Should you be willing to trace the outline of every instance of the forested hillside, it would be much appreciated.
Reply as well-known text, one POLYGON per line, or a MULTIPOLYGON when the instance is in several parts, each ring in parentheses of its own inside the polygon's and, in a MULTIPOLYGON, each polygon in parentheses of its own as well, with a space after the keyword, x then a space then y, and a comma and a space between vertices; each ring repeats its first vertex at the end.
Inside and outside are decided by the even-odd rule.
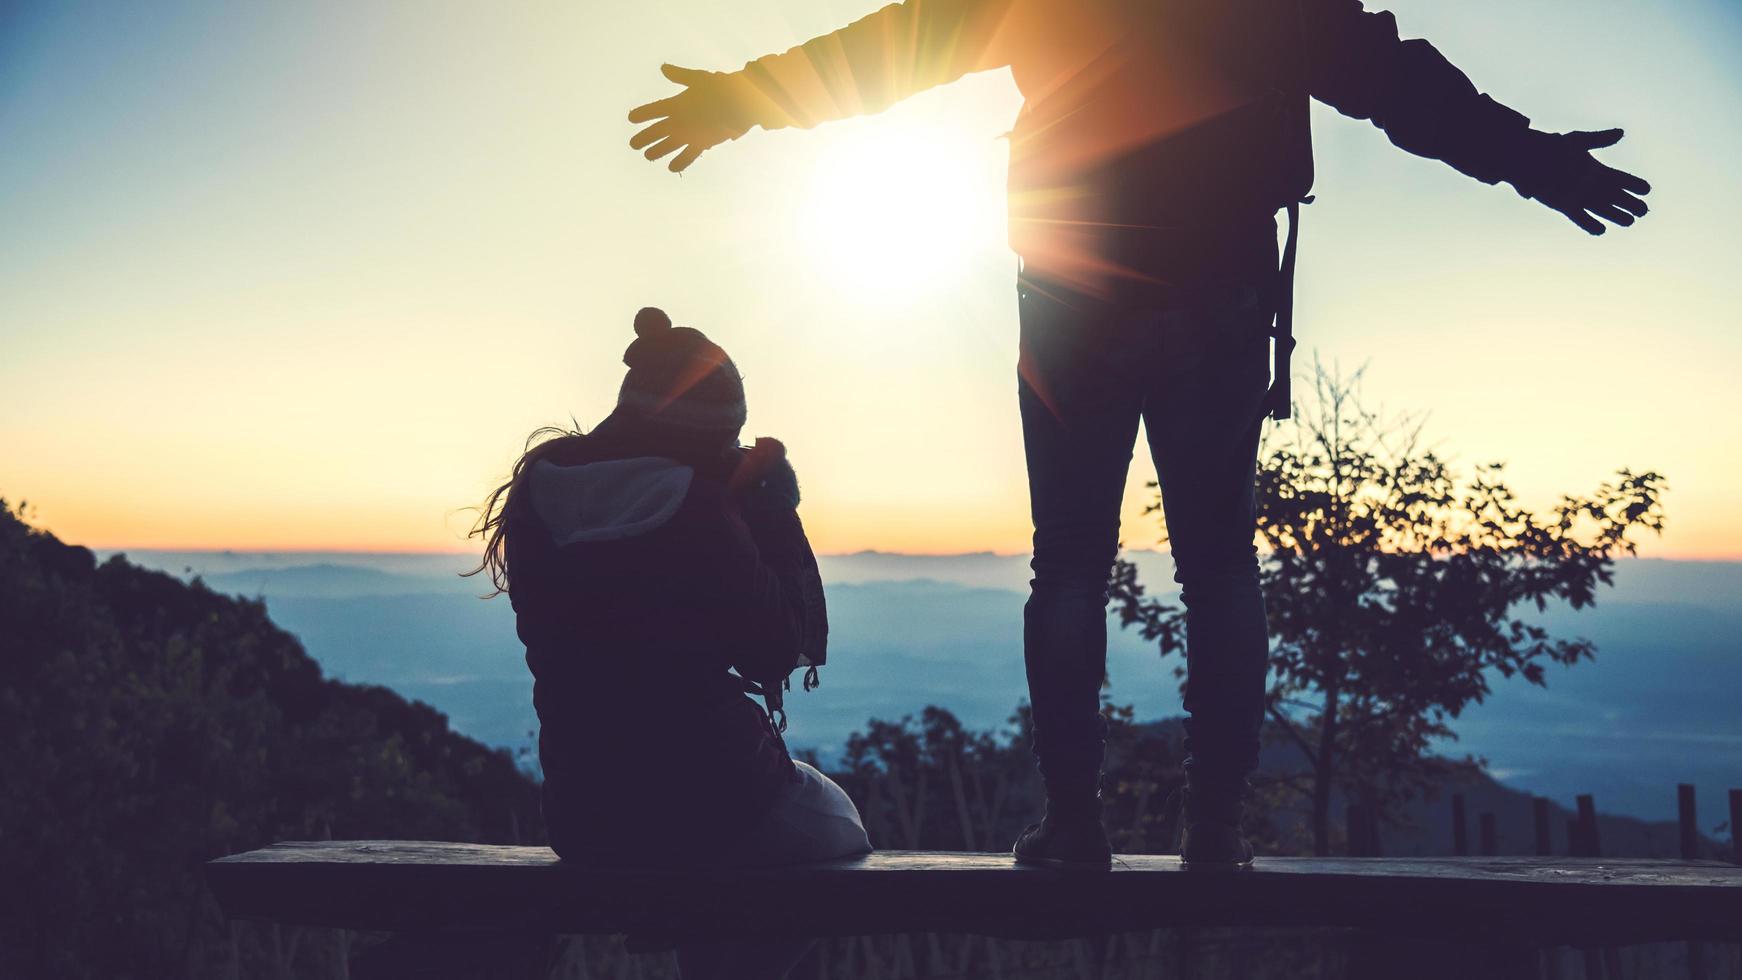
MULTIPOLYGON (((114 557, 98 565, 90 552, 30 526, 19 511, 0 504, 0 869, 0 977, 147 977, 258 973, 249 961, 338 955, 315 944, 270 951, 254 932, 231 933, 201 884, 199 866, 212 857, 283 839, 389 837, 501 842, 543 840, 535 785, 508 755, 451 732, 443 714, 386 690, 328 680, 294 637, 273 625, 261 603, 224 596, 114 557)), ((306 962, 298 973, 325 972, 306 962)))

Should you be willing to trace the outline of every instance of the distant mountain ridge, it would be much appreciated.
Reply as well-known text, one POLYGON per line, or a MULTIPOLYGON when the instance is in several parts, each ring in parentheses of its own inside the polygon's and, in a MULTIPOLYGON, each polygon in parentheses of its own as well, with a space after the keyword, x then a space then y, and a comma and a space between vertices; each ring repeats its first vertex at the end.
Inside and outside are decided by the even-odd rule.
MULTIPOLYGON (((489 592, 484 580, 460 576, 477 565, 474 553, 172 551, 95 549, 100 558, 122 553, 138 565, 180 575, 196 575, 245 587, 252 575, 275 586, 276 594, 299 594, 296 575, 279 578, 268 574, 313 568, 345 569, 379 573, 387 577, 374 579, 386 594, 401 594, 415 582, 455 585, 455 591, 489 592)), ((985 552, 933 555, 868 550, 819 556, 826 584, 854 584, 871 582, 933 580, 962 586, 1027 591, 1029 554, 985 552)), ((1599 598, 1643 602, 1679 603, 1735 610, 1742 607, 1742 561, 1641 558, 1618 561, 1615 589, 1599 598)), ((1155 593, 1173 592, 1171 559, 1165 552, 1129 548, 1121 556, 1138 564, 1143 582, 1155 593)), ((365 587, 372 580, 360 575, 357 581, 365 587)))
POLYGON ((202 575, 201 580, 214 591, 245 596, 292 596, 312 598, 350 598, 436 594, 478 594, 489 591, 489 581, 476 578, 464 578, 454 574, 421 575, 327 561, 309 565, 295 565, 278 568, 253 568, 202 575))
MULTIPOLYGON (((1675 782, 1698 784, 1702 823, 1708 830, 1726 820, 1722 790, 1742 784, 1742 714, 1731 705, 1742 681, 1742 562, 1688 562, 1638 558, 1617 563, 1615 588, 1602 590, 1593 610, 1552 609, 1541 617, 1557 635, 1589 637, 1599 645, 1597 661, 1551 671, 1547 690, 1496 678, 1492 697, 1457 720, 1462 741, 1444 746, 1447 753, 1486 756, 1497 778, 1569 804, 1574 793, 1594 792, 1602 809, 1660 819, 1673 816, 1675 782)), ((488 583, 458 576, 474 561, 469 555, 144 553, 132 557, 180 574, 201 573, 214 589, 265 598, 275 620, 297 634, 330 674, 383 685, 441 708, 457 729, 496 745, 523 746, 534 726, 528 678, 506 600, 477 601, 488 583)), ((790 704, 792 744, 830 755, 870 717, 897 718, 932 704, 944 705, 974 728, 999 727, 1025 693, 1021 656, 1021 617, 1028 576, 1027 556, 984 553, 936 556, 862 552, 820 558, 831 602, 833 650, 821 690, 794 696, 790 704)), ((1150 719, 1180 712, 1176 682, 1150 646, 1115 628, 1110 633, 1111 696, 1150 719)), ((1169 558, 1156 552, 1132 552, 1146 586, 1164 597, 1173 591, 1169 558)))

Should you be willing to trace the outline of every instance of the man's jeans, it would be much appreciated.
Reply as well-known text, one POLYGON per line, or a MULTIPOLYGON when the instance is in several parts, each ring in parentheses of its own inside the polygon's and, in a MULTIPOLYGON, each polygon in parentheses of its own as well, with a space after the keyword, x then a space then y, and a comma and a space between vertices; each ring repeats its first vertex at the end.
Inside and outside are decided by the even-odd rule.
POLYGON ((1186 752, 1195 778, 1236 778, 1256 769, 1267 669, 1268 639, 1254 543, 1256 455, 1269 379, 1268 308, 1256 287, 1230 286, 1157 294, 1139 304, 1102 304, 1026 277, 1019 284, 1022 349, 1019 391, 1035 532, 1032 589, 1025 611, 1024 647, 1034 725, 1035 753, 1051 794, 1093 778, 1101 763, 1106 728, 1099 709, 1106 662, 1108 579, 1119 545, 1119 509, 1140 419, 1158 472, 1167 531, 1187 616, 1186 752))

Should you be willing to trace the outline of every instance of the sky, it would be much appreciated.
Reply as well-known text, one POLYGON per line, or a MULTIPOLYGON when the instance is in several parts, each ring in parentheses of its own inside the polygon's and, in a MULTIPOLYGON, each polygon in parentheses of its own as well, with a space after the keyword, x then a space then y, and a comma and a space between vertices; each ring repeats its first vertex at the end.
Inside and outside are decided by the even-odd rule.
MULTIPOLYGON (((104 548, 464 550, 471 512, 540 424, 597 421, 612 405, 635 309, 655 304, 722 343, 746 374, 752 434, 783 438, 805 486, 804 516, 819 551, 1018 552, 1028 547, 1027 499, 1016 407, 1015 257, 1004 244, 1002 140, 1021 102, 1007 71, 980 73, 869 118, 747 137, 716 149, 680 178, 627 149, 629 107, 671 93, 660 62, 728 70, 870 12, 876 0, 580 2, 0 3, 0 493, 66 539, 104 548)), ((1372 126, 1315 108, 1318 201, 1305 210, 1298 282, 1298 361, 1366 367, 1366 397, 1389 409, 1425 412, 1431 441, 1461 463, 1501 460, 1527 503, 1588 490, 1623 465, 1667 474, 1669 530, 1645 554, 1689 558, 1741 558, 1742 275, 1737 276, 1742 104, 1742 9, 1728 0, 1395 1, 1404 36, 1428 36, 1483 89, 1550 130, 1626 128, 1628 138, 1602 158, 1653 182, 1648 219, 1593 240, 1544 208, 1393 148, 1372 126)), ((1157 532, 1140 514, 1154 470, 1137 458, 1127 491, 1127 545, 1153 547, 1157 532)))

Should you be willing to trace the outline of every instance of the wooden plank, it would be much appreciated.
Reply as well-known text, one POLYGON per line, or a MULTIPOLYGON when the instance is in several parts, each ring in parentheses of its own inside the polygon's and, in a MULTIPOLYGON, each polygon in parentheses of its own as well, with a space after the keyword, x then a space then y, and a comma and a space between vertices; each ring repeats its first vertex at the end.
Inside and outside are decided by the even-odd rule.
POLYGON ((781 868, 644 870, 583 869, 563 864, 547 848, 394 841, 289 842, 217 860, 206 866, 209 880, 228 916, 383 931, 518 930, 559 933, 635 933, 660 937, 764 934, 855 935, 924 931, 954 931, 1027 938, 1085 936, 1171 926, 1338 926, 1429 937, 1480 936, 1495 943, 1584 945, 1683 939, 1742 939, 1742 868, 1728 863, 1653 860, 1261 858, 1255 870, 1232 873, 1183 872, 1174 856, 1121 856, 1109 874, 1017 867, 1005 855, 891 851, 855 859, 781 868))

